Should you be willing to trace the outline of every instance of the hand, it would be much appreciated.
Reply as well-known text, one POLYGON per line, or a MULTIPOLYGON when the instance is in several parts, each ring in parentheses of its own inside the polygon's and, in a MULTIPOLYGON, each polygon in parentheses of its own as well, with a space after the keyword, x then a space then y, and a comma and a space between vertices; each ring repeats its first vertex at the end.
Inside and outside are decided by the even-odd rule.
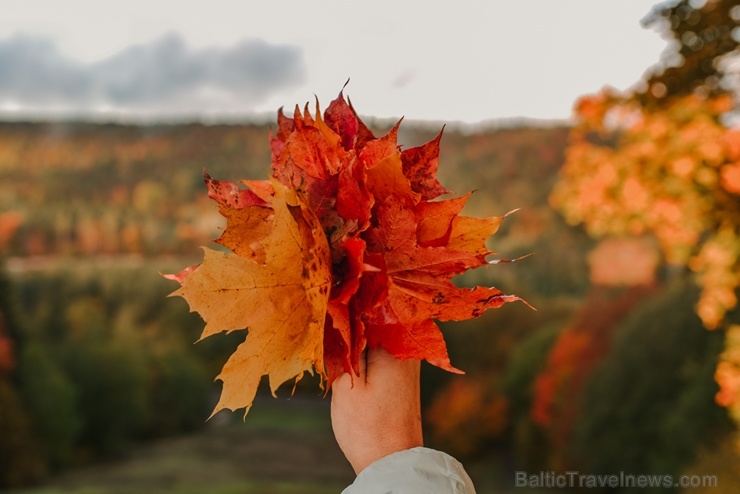
POLYGON ((411 359, 402 362, 381 348, 365 352, 360 361, 360 376, 341 375, 332 385, 331 417, 333 430, 338 443, 357 475, 374 461, 392 453, 423 445, 420 403, 420 361, 411 359))

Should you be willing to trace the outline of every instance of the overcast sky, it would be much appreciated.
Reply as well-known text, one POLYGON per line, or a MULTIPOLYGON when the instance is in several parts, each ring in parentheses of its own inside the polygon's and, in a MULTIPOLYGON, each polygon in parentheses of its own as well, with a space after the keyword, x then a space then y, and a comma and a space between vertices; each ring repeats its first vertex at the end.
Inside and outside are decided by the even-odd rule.
POLYGON ((640 21, 659 0, 480 0, 432 1, 374 0, 370 1, 332 0, 231 1, 141 0, 111 1, 91 0, 0 0, 0 117, 77 114, 101 117, 182 116, 202 117, 271 115, 281 106, 291 109, 318 97, 324 107, 350 78, 346 93, 361 114, 387 118, 476 122, 508 118, 567 119, 577 97, 609 85, 623 90, 637 82, 646 69, 658 61, 666 43, 658 33, 642 28, 640 21))

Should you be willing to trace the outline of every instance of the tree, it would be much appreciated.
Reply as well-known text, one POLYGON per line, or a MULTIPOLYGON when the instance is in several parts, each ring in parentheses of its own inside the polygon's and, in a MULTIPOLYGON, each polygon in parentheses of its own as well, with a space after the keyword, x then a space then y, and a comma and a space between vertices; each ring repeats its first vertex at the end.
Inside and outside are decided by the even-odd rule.
POLYGON ((730 64, 739 57, 738 44, 740 37, 737 30, 740 25, 740 7, 736 0, 683 0, 658 4, 643 21, 644 26, 654 28, 670 41, 671 45, 662 58, 661 62, 648 72, 645 83, 635 95, 644 107, 659 108, 674 99, 697 93, 707 96, 718 95, 738 87, 740 72, 730 64))
MULTIPOLYGON (((641 83, 625 94, 607 88, 598 94, 583 97, 575 106, 576 123, 571 132, 565 163, 550 199, 570 224, 582 224, 594 236, 654 236, 659 242, 665 261, 669 264, 685 267, 692 271, 701 291, 695 310, 706 328, 734 328, 736 323, 728 314, 737 304, 737 293, 740 286, 740 129, 731 127, 732 118, 738 109, 737 92, 740 87, 737 66, 740 61, 740 7, 735 0, 680 0, 658 5, 645 20, 646 25, 656 28, 672 41, 660 62, 646 73, 641 83)), ((740 403, 740 393, 725 390, 731 383, 740 381, 740 358, 721 367, 717 377, 725 393, 721 395, 724 404, 740 403)))

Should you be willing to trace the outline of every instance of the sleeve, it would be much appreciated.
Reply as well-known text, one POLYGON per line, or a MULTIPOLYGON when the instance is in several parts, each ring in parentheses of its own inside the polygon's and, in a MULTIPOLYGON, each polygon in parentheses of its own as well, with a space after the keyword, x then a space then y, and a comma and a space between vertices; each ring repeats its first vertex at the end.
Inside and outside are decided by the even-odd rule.
POLYGON ((446 453, 423 447, 419 447, 394 453, 378 460, 363 470, 351 485, 344 490, 341 494, 475 494, 474 486, 461 464, 455 459, 446 453))

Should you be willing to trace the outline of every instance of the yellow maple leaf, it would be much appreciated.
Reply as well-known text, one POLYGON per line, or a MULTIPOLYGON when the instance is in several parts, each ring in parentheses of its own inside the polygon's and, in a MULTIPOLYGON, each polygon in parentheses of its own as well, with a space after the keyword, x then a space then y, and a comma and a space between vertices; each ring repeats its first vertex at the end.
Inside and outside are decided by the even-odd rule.
MULTIPOLYGON (((329 248, 324 232, 316 216, 300 195, 277 181, 272 182, 275 194, 271 202, 273 216, 266 218, 263 207, 259 217, 265 220, 260 233, 259 247, 251 240, 245 251, 265 253, 243 257, 235 253, 227 253, 204 248, 204 262, 183 279, 181 288, 172 294, 185 298, 192 311, 198 311, 206 323, 201 339, 223 331, 248 329, 247 338, 229 358, 218 378, 224 383, 221 397, 214 410, 246 408, 245 415, 252 404, 261 376, 268 375, 273 396, 281 384, 291 379, 299 380, 305 371, 324 373, 323 333, 331 280, 331 262, 329 248)), ((254 221, 255 215, 244 214, 245 221, 254 221)), ((232 239, 232 251, 239 252, 233 243, 238 240, 232 239)))

